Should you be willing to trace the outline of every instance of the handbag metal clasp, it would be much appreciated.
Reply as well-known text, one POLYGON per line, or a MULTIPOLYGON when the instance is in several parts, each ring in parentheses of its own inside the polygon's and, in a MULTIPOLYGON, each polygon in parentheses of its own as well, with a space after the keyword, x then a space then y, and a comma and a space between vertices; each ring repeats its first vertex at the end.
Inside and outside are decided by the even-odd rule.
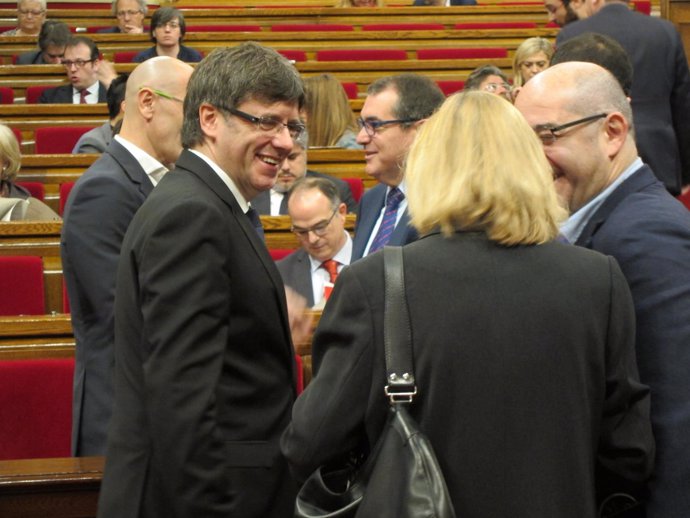
POLYGON ((413 397, 417 394, 417 389, 414 378, 410 374, 406 373, 400 376, 394 373, 389 375, 389 384, 384 387, 384 392, 389 399, 391 404, 400 403, 410 403, 413 401, 413 397))

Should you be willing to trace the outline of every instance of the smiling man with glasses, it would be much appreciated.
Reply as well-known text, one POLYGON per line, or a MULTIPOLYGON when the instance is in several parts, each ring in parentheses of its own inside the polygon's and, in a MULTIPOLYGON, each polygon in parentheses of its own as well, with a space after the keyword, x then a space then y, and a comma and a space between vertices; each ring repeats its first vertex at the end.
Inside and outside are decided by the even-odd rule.
POLYGON ((357 143, 363 146, 366 161, 365 172, 380 182, 377 186, 367 191, 361 199, 353 246, 353 261, 365 256, 387 244, 400 245, 414 241, 418 235, 410 225, 406 207, 403 168, 404 159, 417 133, 417 128, 444 102, 444 95, 432 80, 416 74, 400 74, 379 79, 369 86, 359 121, 360 130, 357 136, 357 143))
POLYGON ((650 386, 652 427, 656 441, 656 462, 648 493, 647 518, 686 517, 690 506, 690 381, 688 374, 690 355, 690 212, 667 192, 650 167, 640 159, 634 137, 632 108, 618 81, 606 69, 592 63, 566 62, 554 66, 535 76, 524 86, 516 100, 516 106, 541 139, 546 156, 553 167, 554 185, 571 214, 560 230, 575 245, 586 247, 616 258, 630 286, 636 313, 636 350, 641 382, 650 386))

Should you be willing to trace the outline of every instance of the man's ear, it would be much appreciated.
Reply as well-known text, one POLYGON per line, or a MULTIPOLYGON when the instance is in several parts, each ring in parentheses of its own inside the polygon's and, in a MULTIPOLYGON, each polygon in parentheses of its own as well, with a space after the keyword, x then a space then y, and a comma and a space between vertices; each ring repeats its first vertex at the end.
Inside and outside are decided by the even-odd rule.
POLYGON ((147 87, 143 87, 138 91, 137 96, 137 102, 139 111, 144 119, 147 121, 151 120, 153 116, 155 99, 155 95, 151 89, 147 87))
POLYGON ((200 127, 203 134, 214 138, 217 135, 219 123, 220 123, 219 118, 223 116, 217 108, 207 103, 202 103, 199 108, 199 115, 200 127))
POLYGON ((606 139, 607 155, 611 158, 617 154, 623 146, 628 137, 630 129, 629 124, 625 117, 619 112, 613 112, 608 115, 604 122, 604 128, 606 135, 606 139))

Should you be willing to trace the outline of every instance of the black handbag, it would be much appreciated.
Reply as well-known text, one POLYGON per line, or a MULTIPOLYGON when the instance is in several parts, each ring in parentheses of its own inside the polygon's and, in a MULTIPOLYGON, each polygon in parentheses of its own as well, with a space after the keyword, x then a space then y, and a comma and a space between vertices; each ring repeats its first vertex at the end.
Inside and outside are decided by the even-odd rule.
POLYGON ((409 317, 405 295, 402 251, 401 247, 384 247, 385 285, 384 341, 387 384, 384 389, 390 401, 389 415, 381 435, 364 464, 354 476, 347 470, 329 473, 320 468, 310 476, 299 491, 296 502, 295 517, 303 518, 456 518, 446 484, 429 440, 421 431, 406 409, 417 393, 413 367, 413 355, 409 317), (336 487, 347 484, 346 488, 339 491, 336 487))

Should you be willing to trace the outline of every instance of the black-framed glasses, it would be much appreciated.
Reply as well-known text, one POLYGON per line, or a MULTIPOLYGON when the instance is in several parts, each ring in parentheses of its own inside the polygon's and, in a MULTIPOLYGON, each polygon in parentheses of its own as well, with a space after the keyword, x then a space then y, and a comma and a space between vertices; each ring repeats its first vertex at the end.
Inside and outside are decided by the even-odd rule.
POLYGON ((338 211, 338 208, 336 208, 328 219, 317 224, 309 228, 305 229, 298 227, 292 226, 290 230, 300 238, 307 238, 309 233, 309 232, 313 232, 317 237, 322 237, 326 234, 327 230, 335 215, 338 211))
POLYGON ((168 93, 154 88, 143 86, 139 89, 148 88, 155 94, 163 98, 183 103, 184 101, 183 99, 176 97, 171 94, 168 93))
POLYGON ((78 69, 83 68, 86 64, 95 62, 95 59, 85 60, 80 59, 74 60, 67 60, 63 59, 61 63, 64 67, 68 69, 74 66, 78 69))
POLYGON ((593 122, 593 121, 607 117, 608 113, 601 113, 592 115, 557 126, 543 125, 539 125, 535 127, 535 131, 543 144, 552 144, 559 138, 563 136, 562 132, 567 129, 575 126, 593 122))
POLYGON ((357 123, 360 129, 364 129, 368 136, 373 138, 376 133, 383 127, 387 125, 394 124, 403 124, 407 123, 416 122, 421 119, 415 119, 411 118, 405 119, 377 120, 365 120, 361 118, 357 118, 357 123))
POLYGON ((298 121, 290 121, 286 124, 276 117, 268 116, 257 117, 236 109, 234 108, 223 108, 222 109, 253 124, 262 131, 279 133, 283 128, 287 128, 288 131, 293 140, 299 137, 305 129, 305 125, 298 121))

